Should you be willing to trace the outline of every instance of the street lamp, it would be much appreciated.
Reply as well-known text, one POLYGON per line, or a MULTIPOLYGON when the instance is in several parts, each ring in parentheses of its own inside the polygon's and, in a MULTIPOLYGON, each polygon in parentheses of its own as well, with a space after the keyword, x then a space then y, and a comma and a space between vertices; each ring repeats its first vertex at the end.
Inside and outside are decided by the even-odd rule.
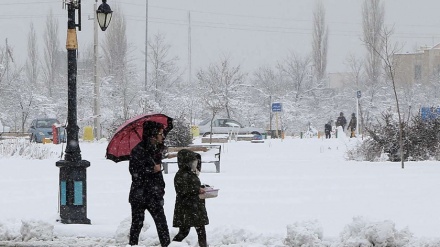
POLYGON ((110 7, 107 3, 106 4, 107 0, 102 0, 102 3, 96 11, 97 15, 97 19, 100 27, 102 31, 105 31, 107 28, 111 20, 112 14, 113 11, 112 11, 110 7))
POLYGON ((81 32, 81 0, 68 0, 66 3, 68 11, 67 36, 66 42, 68 71, 68 104, 67 125, 66 129, 67 133, 67 141, 64 159, 56 162, 56 166, 60 168, 59 183, 59 193, 60 219, 61 223, 68 224, 89 224, 92 222, 87 217, 87 197, 86 174, 86 168, 90 166, 90 162, 81 158, 81 151, 79 146, 77 118, 77 57, 76 57, 78 46, 76 28, 81 32), (78 10, 78 25, 76 22, 76 10, 78 10))
POLYGON ((95 0, 94 9, 96 9, 94 20, 94 108, 93 106, 94 112, 94 124, 95 136, 98 141, 101 137, 100 104, 100 95, 98 79, 98 71, 97 67, 98 59, 98 32, 97 25, 98 23, 102 31, 106 30, 111 20, 112 15, 112 11, 110 7, 106 2, 106 0, 102 0, 102 4, 97 8, 96 7, 98 0, 95 0))

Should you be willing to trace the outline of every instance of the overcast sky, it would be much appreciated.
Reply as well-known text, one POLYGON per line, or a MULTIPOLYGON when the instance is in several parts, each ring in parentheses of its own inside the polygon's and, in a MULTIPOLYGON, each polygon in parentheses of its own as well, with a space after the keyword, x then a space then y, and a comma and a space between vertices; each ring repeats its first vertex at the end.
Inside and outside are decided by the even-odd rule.
MULTIPOLYGON (((172 46, 171 54, 180 57, 180 65, 183 70, 187 69, 188 53, 188 12, 191 11, 192 33, 192 58, 193 76, 197 70, 217 61, 223 56, 229 56, 235 65, 240 65, 249 73, 263 65, 273 66, 291 51, 304 55, 311 52, 312 16, 315 0, 149 0, 149 37, 160 32, 164 34, 168 43, 172 46)), ((59 21, 60 29, 60 43, 64 48, 66 35, 67 10, 62 9, 62 0, 0 0, 0 46, 4 46, 6 38, 13 49, 16 61, 23 62, 26 58, 26 41, 30 23, 34 23, 39 41, 41 42, 44 30, 45 19, 51 9, 59 21)), ((422 45, 432 45, 440 42, 440 0, 384 0, 386 25, 395 27, 394 40, 405 45, 402 52, 410 52, 422 45)), ((346 70, 346 58, 351 53, 361 56, 365 54, 360 38, 362 32, 361 25, 361 8, 363 0, 323 0, 326 13, 326 22, 329 28, 328 72, 341 72, 346 70)), ((108 4, 115 10, 119 7, 126 18, 128 26, 128 40, 133 46, 135 61, 143 69, 144 56, 146 0, 108 0, 108 4)), ((79 52, 85 49, 86 45, 93 42, 93 23, 87 16, 92 16, 94 0, 82 0, 82 31, 78 32, 79 52)), ((100 31, 100 40, 106 34, 100 31)))

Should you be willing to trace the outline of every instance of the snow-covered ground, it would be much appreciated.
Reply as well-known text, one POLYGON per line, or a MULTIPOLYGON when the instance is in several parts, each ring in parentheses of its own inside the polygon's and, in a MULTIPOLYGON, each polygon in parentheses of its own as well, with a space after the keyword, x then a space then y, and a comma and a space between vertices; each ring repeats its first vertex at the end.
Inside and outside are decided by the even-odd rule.
MULTIPOLYGON (((330 139, 295 139, 289 137, 283 140, 273 139, 263 143, 233 142, 222 144, 221 173, 216 173, 214 164, 204 164, 200 177, 203 182, 219 189, 219 197, 206 200, 210 223, 207 227, 209 246, 302 246, 373 246, 440 246, 440 162, 407 162, 405 169, 400 169, 400 163, 346 161, 345 151, 360 141, 348 138, 330 139)), ((0 144, 0 246, 125 246, 128 241, 127 236, 130 220, 130 207, 128 200, 130 181, 127 162, 115 163, 104 158, 107 142, 81 142, 82 158, 91 162, 91 166, 87 169, 88 215, 92 225, 72 225, 58 223, 58 183, 59 169, 55 165, 63 146, 50 144, 38 144, 45 148, 44 152, 53 151, 51 157, 39 160, 21 156, 1 157, 1 150, 6 144, 0 144)), ((164 175, 166 182, 165 209, 172 238, 178 230, 171 226, 175 197, 173 181, 177 166, 170 165, 170 173, 164 175)), ((147 246, 158 245, 155 226, 148 215, 140 244, 147 246)), ((180 244, 174 243, 170 246, 197 246, 197 237, 193 229, 186 241, 180 244)), ((200 143, 198 138, 194 144, 200 143)))

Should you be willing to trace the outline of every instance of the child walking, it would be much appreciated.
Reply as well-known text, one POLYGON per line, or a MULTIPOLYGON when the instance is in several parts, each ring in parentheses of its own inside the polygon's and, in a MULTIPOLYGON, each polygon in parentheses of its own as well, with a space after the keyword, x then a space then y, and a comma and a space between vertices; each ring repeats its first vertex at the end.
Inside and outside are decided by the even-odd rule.
POLYGON ((208 247, 207 242, 205 226, 209 224, 209 221, 205 205, 204 200, 200 199, 198 195, 205 193, 203 189, 198 175, 201 168, 201 164, 200 155, 192 151, 185 149, 181 149, 177 155, 178 165, 179 169, 174 178, 174 183, 176 194, 176 198, 173 221, 173 227, 178 227, 180 232, 174 237, 173 241, 181 242, 189 233, 191 227, 195 227, 197 233, 199 246, 202 247, 208 247))

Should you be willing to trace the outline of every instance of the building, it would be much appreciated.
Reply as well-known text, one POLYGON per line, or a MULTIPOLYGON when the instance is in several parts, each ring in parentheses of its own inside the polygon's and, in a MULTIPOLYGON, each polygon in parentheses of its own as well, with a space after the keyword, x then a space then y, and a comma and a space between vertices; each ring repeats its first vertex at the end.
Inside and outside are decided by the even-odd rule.
POLYGON ((337 72, 335 73, 328 73, 328 83, 327 87, 333 89, 340 89, 344 87, 346 85, 350 83, 351 74, 347 72, 337 72))
POLYGON ((417 51, 413 53, 399 54, 395 54, 393 58, 395 62, 395 79, 396 85, 404 85, 425 84, 434 78, 438 78, 440 74, 440 44, 435 45, 437 46, 431 47, 422 47, 417 51))

